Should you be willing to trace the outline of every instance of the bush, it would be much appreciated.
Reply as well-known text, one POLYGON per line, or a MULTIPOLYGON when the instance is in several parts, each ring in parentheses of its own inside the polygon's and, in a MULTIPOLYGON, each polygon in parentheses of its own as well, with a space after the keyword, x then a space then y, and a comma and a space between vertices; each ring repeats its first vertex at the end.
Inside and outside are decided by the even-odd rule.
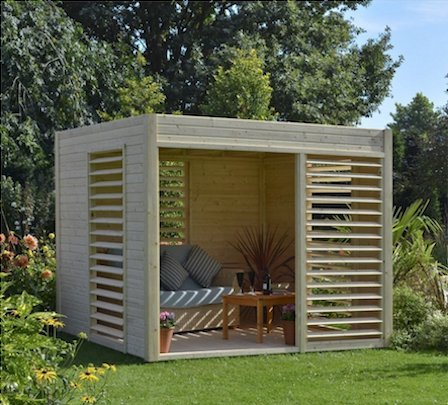
POLYGON ((438 350, 448 352, 448 315, 443 315, 440 311, 436 311, 427 318, 417 329, 412 344, 412 348, 416 350, 438 350))
POLYGON ((408 286, 405 285, 394 288, 393 300, 394 304, 393 317, 394 330, 402 332, 405 331, 412 334, 418 326, 422 324, 428 317, 432 309, 430 304, 428 304, 424 297, 417 293, 408 286))
POLYGON ((1 252, 2 272, 10 274, 9 279, 11 283, 8 293, 10 295, 18 294, 24 291, 31 295, 36 297, 40 302, 37 308, 39 310, 54 310, 56 293, 55 276, 56 265, 54 239, 56 237, 51 233, 47 236, 38 239, 31 235, 27 235, 22 238, 17 237, 12 231, 7 236, 0 234, 1 248, 1 252))
MULTIPOLYGON (((0 337, 1 357, 2 361, 0 371, 0 404, 16 404, 43 403, 47 404, 94 403, 103 396, 103 389, 96 384, 110 370, 114 371, 116 367, 105 364, 100 369, 90 366, 86 368, 76 367, 66 368, 74 358, 79 347, 79 342, 69 343, 55 337, 56 329, 63 326, 60 315, 53 312, 32 312, 40 302, 34 297, 25 292, 19 295, 11 295, 5 299, 5 294, 11 283, 2 280, 0 292, 0 312, 2 331, 0 337)), ((1 272, 2 279, 9 276, 1 272)))

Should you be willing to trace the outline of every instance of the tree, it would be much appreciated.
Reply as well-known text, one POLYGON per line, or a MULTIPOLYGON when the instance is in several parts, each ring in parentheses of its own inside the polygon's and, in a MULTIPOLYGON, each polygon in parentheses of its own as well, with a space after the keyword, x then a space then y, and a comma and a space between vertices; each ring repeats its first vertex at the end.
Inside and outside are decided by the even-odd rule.
MULTIPOLYGON (((239 49, 242 35, 249 37, 256 46, 257 54, 263 55, 265 72, 270 74, 270 85, 273 89, 272 104, 280 119, 298 121, 338 124, 353 124, 362 117, 371 115, 389 93, 391 80, 402 59, 395 61, 390 57, 390 31, 386 30, 378 39, 371 39, 361 46, 355 45, 355 39, 361 31, 345 18, 345 11, 367 5, 369 1, 327 1, 323 2, 279 1, 224 2, 214 1, 197 2, 191 1, 156 2, 60 2, 61 6, 75 19, 81 22, 92 37, 113 43, 122 37, 136 49, 143 49, 147 74, 164 78, 167 112, 179 110, 185 113, 200 114, 200 106, 205 104, 207 89, 217 68, 216 57, 225 46, 239 49), (106 21, 110 24, 111 30, 105 29, 106 21)), ((228 64, 229 60, 221 60, 221 64, 228 64)))
POLYGON ((31 221, 34 229, 53 229, 53 149, 54 131, 88 124, 100 120, 97 111, 107 111, 116 101, 114 93, 130 70, 115 54, 111 46, 103 42, 90 40, 84 35, 81 27, 66 16, 64 12, 50 1, 37 0, 30 2, 7 1, 2 3, 2 30, 1 101, 2 113, 0 129, 2 144, 2 169, 4 177, 2 181, 2 208, 9 223, 18 227, 18 231, 29 231, 31 221), (18 207, 20 201, 4 199, 8 195, 17 195, 17 189, 23 190, 23 207, 18 207), (19 208, 27 210, 29 214, 22 223, 19 208))
POLYGON ((209 115, 263 120, 273 118, 272 111, 270 105, 272 90, 269 83, 269 74, 263 73, 263 62, 257 55, 256 50, 247 52, 239 51, 233 60, 231 60, 231 66, 227 69, 219 65, 214 76, 214 81, 207 92, 206 103, 202 109, 204 113, 209 115))
POLYGON ((447 186, 446 180, 448 175, 446 159, 448 136, 446 121, 446 114, 441 114, 424 94, 418 93, 407 106, 396 104, 396 112, 392 115, 394 122, 389 125, 392 130, 394 141, 394 195, 395 205, 404 208, 410 206, 412 202, 418 199, 430 200, 426 213, 446 225, 447 211, 447 186))

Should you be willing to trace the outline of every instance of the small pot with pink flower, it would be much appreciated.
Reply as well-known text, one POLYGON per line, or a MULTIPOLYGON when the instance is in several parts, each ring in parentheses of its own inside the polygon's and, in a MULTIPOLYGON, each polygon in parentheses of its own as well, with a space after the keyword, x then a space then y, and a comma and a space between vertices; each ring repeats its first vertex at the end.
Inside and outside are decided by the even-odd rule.
POLYGON ((174 313, 166 311, 160 312, 160 353, 168 353, 170 349, 171 343, 173 337, 175 326, 175 317, 174 313))

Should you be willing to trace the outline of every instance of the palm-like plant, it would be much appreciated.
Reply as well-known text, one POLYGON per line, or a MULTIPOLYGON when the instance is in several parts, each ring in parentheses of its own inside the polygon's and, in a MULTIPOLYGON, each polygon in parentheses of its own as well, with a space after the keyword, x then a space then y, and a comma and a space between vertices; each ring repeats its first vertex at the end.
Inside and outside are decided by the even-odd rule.
POLYGON ((266 272, 275 277, 275 271, 283 267, 290 269, 288 264, 295 256, 287 256, 287 251, 293 243, 292 239, 288 237, 287 232, 279 233, 278 228, 264 227, 257 228, 255 227, 246 227, 237 233, 235 242, 230 244, 242 255, 247 265, 256 275, 256 280, 255 285, 257 289, 260 289, 263 277, 266 272))
POLYGON ((434 220, 424 215, 428 202, 424 203, 419 199, 404 210, 398 209, 394 211, 393 232, 393 245, 394 285, 406 284, 420 291, 431 300, 434 305, 443 310, 447 310, 447 305, 444 293, 443 279, 442 276, 448 273, 448 268, 440 263, 434 258, 433 251, 435 244, 429 237, 433 237, 442 232, 441 226, 434 220))

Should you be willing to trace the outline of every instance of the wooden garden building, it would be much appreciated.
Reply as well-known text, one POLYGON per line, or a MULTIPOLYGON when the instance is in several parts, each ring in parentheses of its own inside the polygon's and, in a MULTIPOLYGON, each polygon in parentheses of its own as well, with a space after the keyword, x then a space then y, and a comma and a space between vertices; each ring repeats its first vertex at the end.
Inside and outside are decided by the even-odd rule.
MULTIPOLYGON (((58 311, 67 316, 65 331, 71 334, 86 332, 93 342, 152 361, 182 358, 386 347, 392 330, 392 265, 391 261, 392 175, 392 137, 390 131, 337 126, 190 116, 151 114, 57 132, 55 147, 56 166, 57 294, 58 311), (161 261, 167 248, 178 252, 196 245, 222 265, 223 279, 233 279, 236 268, 248 271, 241 256, 231 245, 237 233, 248 227, 262 229, 273 226, 291 239, 290 253, 295 307, 295 345, 287 346, 268 337, 261 343, 256 342, 249 330, 238 326, 239 309, 234 307, 229 340, 222 339, 222 300, 213 295, 211 282, 196 282, 178 292, 165 288, 168 282, 186 282, 161 274, 161 261), (179 328, 170 353, 160 354, 159 316, 161 309, 178 310, 179 328)), ((219 294, 237 293, 223 288, 219 294)))

